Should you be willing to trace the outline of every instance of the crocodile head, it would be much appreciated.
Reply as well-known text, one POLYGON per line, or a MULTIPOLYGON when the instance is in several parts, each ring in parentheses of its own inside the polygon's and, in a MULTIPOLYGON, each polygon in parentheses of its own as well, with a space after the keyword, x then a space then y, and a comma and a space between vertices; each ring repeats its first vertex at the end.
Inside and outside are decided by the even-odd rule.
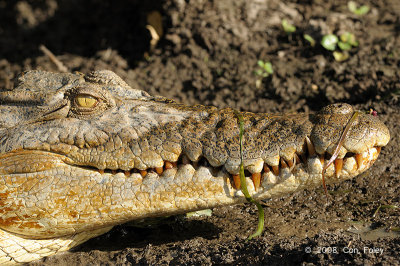
MULTIPOLYGON (((0 92, 0 263, 4 244, 1 238, 45 241, 55 239, 74 239, 68 246, 75 245, 117 224, 139 218, 169 215, 246 201, 240 189, 239 169, 240 161, 238 117, 234 110, 200 106, 186 106, 162 97, 153 97, 143 91, 132 88, 111 71, 98 71, 87 74, 59 74, 40 71, 28 71, 20 76, 14 89, 0 92)), ((355 111, 349 104, 333 104, 314 114, 256 114, 244 112, 243 160, 248 188, 253 198, 264 199, 285 195, 300 189, 321 185, 323 164, 332 156, 344 129, 355 111)), ((377 158, 382 146, 386 145, 390 139, 389 131, 378 118, 368 114, 360 114, 351 124, 334 164, 327 168, 325 175, 328 183, 353 177, 368 169, 377 158)), ((24 260, 8 253, 8 257, 20 262, 24 260)))

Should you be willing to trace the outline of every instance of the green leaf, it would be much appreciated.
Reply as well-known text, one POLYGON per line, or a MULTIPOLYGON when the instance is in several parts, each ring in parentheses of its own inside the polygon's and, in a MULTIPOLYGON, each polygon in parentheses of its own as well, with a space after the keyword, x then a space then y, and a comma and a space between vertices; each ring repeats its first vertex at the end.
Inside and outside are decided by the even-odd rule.
POLYGON ((270 62, 265 62, 262 60, 258 60, 257 62, 258 66, 262 68, 263 69, 258 69, 254 71, 255 74, 264 78, 270 76, 268 75, 273 74, 273 70, 272 65, 270 62))
POLYGON ((254 71, 254 74, 258 76, 262 76, 263 72, 261 69, 258 69, 254 71))
POLYGON ((264 65, 264 67, 263 67, 265 71, 269 74, 273 74, 273 70, 272 65, 270 62, 266 62, 264 65))
POLYGON ((356 10, 355 14, 358 15, 363 15, 369 12, 370 8, 368 7, 370 6, 364 5, 362 6, 356 10))
POLYGON ((333 54, 334 57, 337 62, 341 62, 347 60, 349 58, 349 54, 346 51, 342 52, 334 51, 333 54))
POLYGON ((258 60, 257 63, 260 67, 264 68, 264 63, 265 65, 264 61, 260 60, 258 60))
POLYGON ((321 45, 326 49, 332 51, 334 51, 336 49, 336 45, 338 42, 338 37, 336 35, 332 34, 327 34, 329 35, 324 35, 321 41, 321 45))
POLYGON ((314 47, 316 43, 314 39, 314 38, 307 34, 305 34, 303 35, 304 39, 308 41, 312 47, 314 47))
POLYGON ((288 33, 292 33, 296 31, 296 27, 291 24, 285 19, 283 19, 282 22, 282 26, 285 32, 288 33))
POLYGON ((357 47, 359 44, 357 40, 356 39, 355 35, 349 32, 346 32, 340 35, 340 40, 343 42, 350 44, 352 46, 357 47))
POLYGON ((356 15, 363 15, 369 12, 370 8, 370 7, 366 5, 361 5, 363 6, 358 7, 357 3, 353 1, 349 1, 348 3, 348 7, 349 11, 350 11, 356 15))
POLYGON ((345 42, 339 41, 338 44, 339 48, 344 51, 350 50, 352 47, 350 44, 345 42))

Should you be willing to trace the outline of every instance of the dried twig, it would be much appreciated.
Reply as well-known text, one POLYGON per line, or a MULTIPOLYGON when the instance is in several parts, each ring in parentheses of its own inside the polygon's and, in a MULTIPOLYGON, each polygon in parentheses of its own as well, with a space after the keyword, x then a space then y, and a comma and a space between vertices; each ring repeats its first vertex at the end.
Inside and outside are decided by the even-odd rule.
POLYGON ((49 57, 49 58, 56 66, 60 72, 69 72, 68 68, 59 60, 57 58, 48 48, 43 45, 40 45, 39 48, 45 55, 49 57))

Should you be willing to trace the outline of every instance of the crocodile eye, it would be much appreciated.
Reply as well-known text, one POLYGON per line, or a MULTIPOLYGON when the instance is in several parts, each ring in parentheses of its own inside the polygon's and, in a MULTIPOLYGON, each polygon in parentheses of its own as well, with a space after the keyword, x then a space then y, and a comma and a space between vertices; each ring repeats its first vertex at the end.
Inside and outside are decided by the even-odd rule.
POLYGON ((75 98, 75 102, 77 106, 85 108, 95 108, 99 101, 98 100, 98 99, 92 96, 84 94, 80 95, 77 95, 75 98))

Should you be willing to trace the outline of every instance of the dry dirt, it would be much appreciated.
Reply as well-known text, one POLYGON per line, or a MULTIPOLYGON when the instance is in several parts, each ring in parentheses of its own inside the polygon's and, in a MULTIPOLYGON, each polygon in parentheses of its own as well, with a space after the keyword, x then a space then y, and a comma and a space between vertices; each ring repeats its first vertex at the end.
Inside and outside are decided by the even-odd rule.
POLYGON ((49 48, 70 71, 86 72, 96 69, 109 69, 115 71, 132 86, 188 104, 212 105, 256 112, 270 112, 315 111, 324 105, 340 101, 350 103, 364 110, 375 109, 391 131, 392 139, 375 164, 368 172, 352 180, 330 188, 331 199, 327 203, 322 189, 304 191, 265 203, 266 229, 262 236, 246 243, 245 238, 256 229, 257 219, 255 206, 243 205, 214 209, 212 216, 186 219, 173 217, 162 223, 144 228, 118 226, 109 233, 89 241, 69 252, 48 258, 29 265, 222 264, 266 264, 271 265, 304 264, 399 264, 400 242, 400 173, 399 145, 400 97, 400 2, 396 0, 362 1, 371 8, 365 16, 358 16, 347 10, 347 1, 320 1, 238 0, 191 1, 177 0, 163 1, 57 0, 42 0, 10 1, 0 0, 0 87, 13 87, 13 78, 21 71, 30 69, 59 70, 38 48, 41 43, 49 48), (331 53, 318 45, 322 36, 329 33, 340 34, 347 31, 354 33, 360 45, 351 50, 349 60, 337 63, 331 53), (155 9, 161 13, 164 33, 160 41, 154 49, 150 49, 151 36, 146 27, 146 15, 155 9), (274 70, 273 74, 265 78, 255 75, 258 60, 271 61, 274 70), (282 30, 281 19, 286 19, 297 27, 296 33, 288 34, 282 30), (303 34, 310 34, 316 41, 314 48, 303 38, 303 34), (372 252, 363 248, 382 249, 382 254, 372 252))

